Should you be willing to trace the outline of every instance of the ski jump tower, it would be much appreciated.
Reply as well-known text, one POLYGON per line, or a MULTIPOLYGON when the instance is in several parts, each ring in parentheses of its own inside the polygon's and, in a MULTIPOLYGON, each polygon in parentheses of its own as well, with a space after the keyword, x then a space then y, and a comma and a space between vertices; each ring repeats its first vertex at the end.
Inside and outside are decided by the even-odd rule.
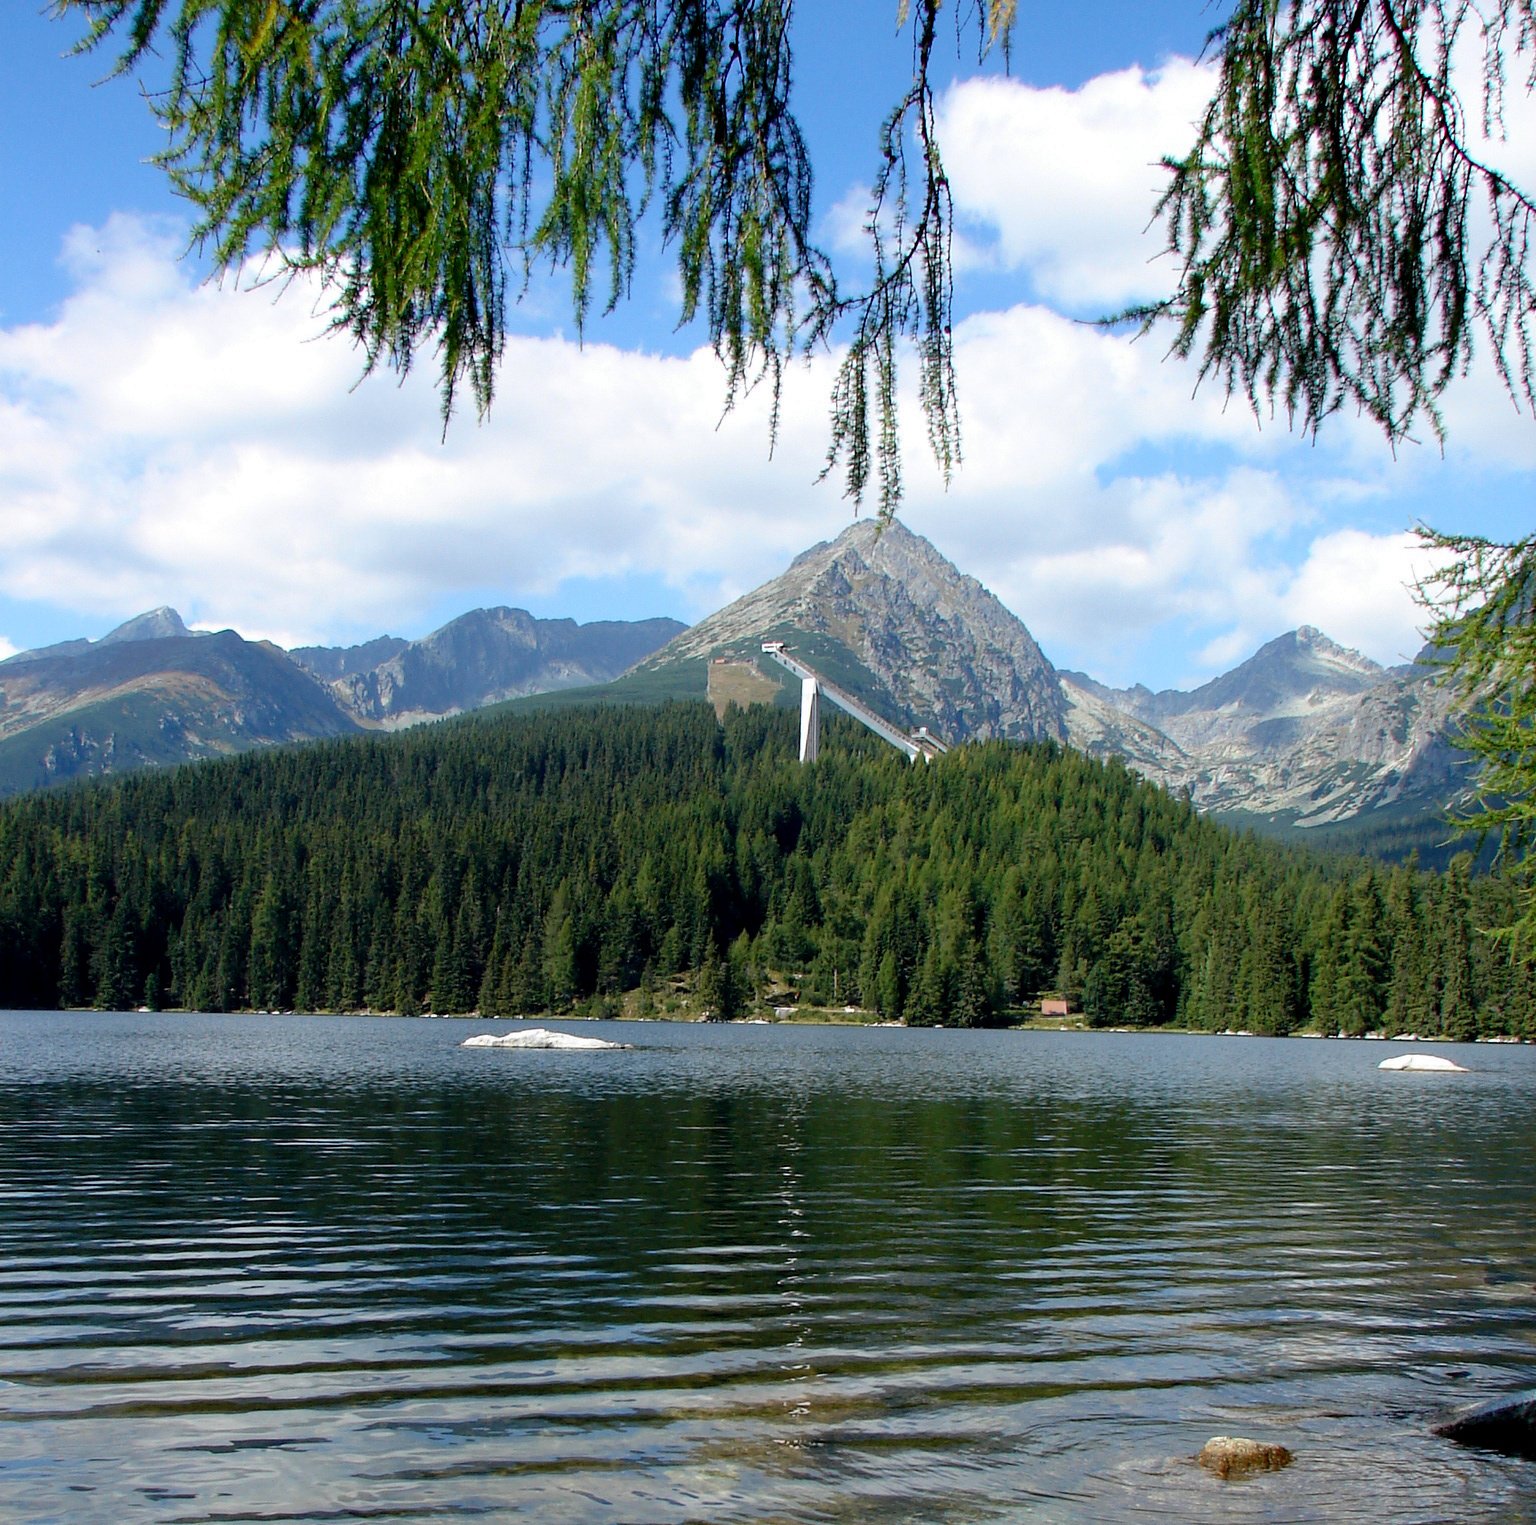
POLYGON ((801 680, 800 761, 815 761, 819 753, 820 700, 822 696, 903 753, 914 763, 920 756, 926 763, 949 748, 924 726, 909 734, 884 719, 867 706, 822 676, 807 664, 791 655, 783 641, 764 641, 761 650, 801 680))

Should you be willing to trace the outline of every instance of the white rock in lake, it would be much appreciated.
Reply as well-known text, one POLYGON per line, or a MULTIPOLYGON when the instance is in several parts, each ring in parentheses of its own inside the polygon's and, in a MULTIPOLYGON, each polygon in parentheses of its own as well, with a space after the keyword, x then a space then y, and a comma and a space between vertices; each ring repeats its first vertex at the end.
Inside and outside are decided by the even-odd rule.
POLYGON ((1402 1071, 1467 1073, 1466 1068, 1445 1057, 1428 1054, 1410 1054, 1397 1056, 1381 1062, 1377 1067, 1383 1070, 1402 1071))
POLYGON ((631 1046, 594 1038, 578 1036, 541 1028, 532 1028, 500 1035, 487 1033, 470 1036, 460 1046, 483 1048, 493 1047, 527 1049, 592 1050, 622 1049, 631 1046))

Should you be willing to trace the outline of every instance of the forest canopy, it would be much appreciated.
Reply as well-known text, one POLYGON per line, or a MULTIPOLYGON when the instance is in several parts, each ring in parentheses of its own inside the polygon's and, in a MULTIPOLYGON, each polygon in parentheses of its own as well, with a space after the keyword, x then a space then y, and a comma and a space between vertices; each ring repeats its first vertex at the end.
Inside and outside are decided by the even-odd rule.
POLYGON ((1051 745, 971 745, 920 768, 839 720, 817 765, 798 763, 793 715, 775 709, 728 710, 723 727, 704 703, 465 718, 392 737, 316 744, 22 798, 0 809, 0 1005, 469 1012, 635 1014, 684 986, 722 1016, 772 1001, 859 1006, 913 1024, 979 1025, 1007 1021, 1046 992, 1064 994, 1096 1024, 1225 1028, 1536 1036, 1536 975, 1475 932, 1507 912, 1510 888, 1457 862, 1443 875, 1323 857, 1233 833, 1125 770, 1051 745))

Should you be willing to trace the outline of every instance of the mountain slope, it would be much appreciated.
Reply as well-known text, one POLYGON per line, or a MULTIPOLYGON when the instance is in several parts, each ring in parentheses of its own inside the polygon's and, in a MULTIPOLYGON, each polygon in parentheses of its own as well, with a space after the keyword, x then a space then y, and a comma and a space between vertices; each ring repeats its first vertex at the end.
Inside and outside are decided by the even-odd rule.
POLYGON ((338 704, 362 724, 393 729, 522 696, 608 682, 686 628, 673 619, 578 623, 569 619, 538 619, 519 609, 500 607, 470 611, 417 642, 387 636, 354 648, 297 648, 289 656, 325 684, 338 704))
POLYGON ((1434 815, 1463 787, 1459 756, 1445 738, 1451 696, 1433 681, 1433 668, 1416 664, 1388 670, 1306 626, 1269 642, 1239 667, 1190 692, 1107 689, 1078 673, 1063 674, 1073 743, 1093 753, 1117 752, 1146 776, 1173 788, 1187 790, 1199 808, 1306 828, 1334 824, 1405 804, 1434 815))
POLYGON ((95 642, 71 642, 13 657, 0 666, 0 795, 82 777, 171 764, 262 746, 346 734, 358 728, 322 687, 270 644, 247 642, 234 632, 156 635, 154 629, 185 628, 172 611, 156 611, 95 642))
MULTIPOLYGON (((1309 713, 1336 699, 1358 695, 1379 684, 1385 670, 1363 655, 1336 644, 1320 631, 1305 626, 1270 641, 1245 662, 1190 692, 1169 690, 1153 693, 1141 686, 1117 691, 1091 685, 1118 707, 1156 725, 1182 743, 1209 740, 1212 717, 1228 717, 1243 722, 1309 713)), ((1080 674, 1070 675, 1079 683, 1092 684, 1080 674)))
POLYGON ((792 696, 792 682, 758 657, 763 639, 784 639, 803 659, 895 720, 928 725, 950 742, 998 737, 1063 740, 1095 757, 1118 756, 1151 781, 1189 795, 1199 808, 1264 827, 1311 829, 1390 816, 1395 830, 1417 818, 1428 834, 1444 836, 1439 816, 1465 783, 1460 758, 1445 738, 1449 698, 1422 664, 1387 669, 1307 626, 1277 638, 1232 670, 1189 692, 1111 689, 1081 674, 1055 671, 1020 621, 976 581, 960 573, 928 543, 896 522, 884 530, 866 521, 803 554, 783 573, 693 627, 604 694, 613 698, 659 696, 670 682, 679 696, 708 688, 717 705, 792 696))
POLYGON ((755 664, 764 639, 783 639, 817 669, 894 719, 928 726, 950 741, 995 738, 1066 740, 1066 708, 1056 674, 1025 626, 976 580, 961 573, 928 542, 899 524, 862 521, 797 557, 786 571, 683 633, 642 664, 635 677, 686 673, 720 657, 755 664))
POLYGON ((0 662, 0 791, 362 727, 387 729, 504 702, 543 708, 590 702, 649 703, 708 695, 716 706, 798 702, 796 682, 760 653, 763 640, 783 640, 803 660, 898 724, 927 726, 949 743, 992 738, 1063 741, 1095 757, 1119 756, 1136 771, 1212 812, 1264 829, 1361 832, 1389 825, 1396 842, 1443 840, 1442 811, 1466 786, 1463 758, 1447 742, 1449 698, 1425 664, 1386 669, 1307 626, 1272 640, 1239 666, 1191 691, 1113 688, 1052 666, 1021 621, 983 587, 902 525, 862 521, 798 556, 784 572, 689 629, 672 620, 578 624, 504 608, 471 611, 417 642, 386 636, 352 648, 302 648, 288 655, 224 636, 190 635, 172 609, 150 611, 96 642, 72 641, 0 662))

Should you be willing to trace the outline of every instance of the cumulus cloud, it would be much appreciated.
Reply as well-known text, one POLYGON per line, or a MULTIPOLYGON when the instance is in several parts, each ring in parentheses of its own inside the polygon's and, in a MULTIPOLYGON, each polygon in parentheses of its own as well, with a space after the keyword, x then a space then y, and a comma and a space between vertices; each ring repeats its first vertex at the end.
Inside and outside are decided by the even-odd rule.
POLYGON ((1315 623, 1309 612, 1321 609, 1338 611, 1328 633, 1335 639, 1392 663, 1411 661, 1421 646, 1426 614, 1411 598, 1405 606, 1404 593, 1432 571, 1437 558, 1414 534, 1373 535, 1357 529, 1341 529, 1318 538, 1310 547, 1306 559, 1287 584, 1280 602, 1289 624, 1315 623))
POLYGON ((832 494, 782 493, 815 480, 821 409, 788 409, 782 439, 787 469, 771 474, 761 399, 721 420, 722 379, 708 352, 677 360, 527 337, 509 341, 495 413, 485 426, 461 415, 442 438, 430 376, 376 377, 360 385, 358 353, 324 332, 314 292, 297 283, 284 294, 197 285, 175 260, 176 241, 163 230, 122 217, 70 240, 79 289, 52 323, 0 332, 0 384, 5 425, 0 461, 7 525, 0 590, 118 613, 171 599, 189 613, 283 639, 320 639, 408 624, 456 588, 503 588, 509 598, 554 588, 567 578, 660 572, 685 606, 708 598, 724 567, 754 567, 765 576, 818 530, 834 532, 845 516, 832 494))
POLYGON ((1103 312, 1165 293, 1172 269, 1157 257, 1164 248, 1159 226, 1148 227, 1167 176, 1160 158, 1187 150, 1216 78, 1213 67, 1175 58, 1153 72, 1135 68, 1095 77, 1076 90, 1037 87, 1007 78, 983 77, 960 82, 945 95, 939 111, 940 142, 965 240, 962 252, 974 262, 1027 273, 1040 297, 1073 311, 1103 312))
POLYGON ((1190 676, 1187 662, 1168 670, 1169 653, 1186 643, 1191 631, 1220 629, 1247 650, 1285 627, 1279 592, 1289 574, 1279 547, 1308 514, 1275 472, 1231 464, 1226 470, 1200 477, 1168 473, 1061 484, 1018 505, 1011 519, 1000 508, 980 520, 969 514, 934 536, 943 547, 982 539, 984 543, 952 552, 960 564, 986 568, 986 582, 1012 608, 1021 611, 1054 660, 1111 681, 1132 683, 1160 673, 1169 684, 1190 676))
MULTIPOLYGON (((700 616, 779 571, 797 551, 839 532, 853 512, 832 482, 819 486, 833 356, 788 377, 777 447, 771 460, 763 396, 722 417, 723 377, 709 351, 669 357, 548 338, 511 338, 489 422, 460 416, 442 438, 431 374, 359 381, 359 356, 343 341, 327 338, 314 291, 201 286, 177 260, 180 232, 123 218, 70 239, 76 290, 51 322, 0 331, 0 595, 79 611, 81 633, 95 633, 145 608, 171 602, 191 621, 293 643, 421 633, 432 616, 494 601, 559 608, 560 589, 575 579, 614 589, 613 617, 700 616), (669 590, 666 607, 626 603, 629 586, 669 590)), ((909 416, 906 519, 1019 612, 1054 659, 1116 681, 1185 676, 1211 641, 1260 641, 1303 621, 1392 660, 1414 615, 1405 592, 1395 606, 1381 558, 1338 532, 1391 537, 1413 518, 1394 504, 1371 523, 1387 489, 1352 462, 1257 425, 1159 353, 1037 306, 972 317, 956 333, 967 459, 949 492, 922 455, 920 418, 909 416)))

